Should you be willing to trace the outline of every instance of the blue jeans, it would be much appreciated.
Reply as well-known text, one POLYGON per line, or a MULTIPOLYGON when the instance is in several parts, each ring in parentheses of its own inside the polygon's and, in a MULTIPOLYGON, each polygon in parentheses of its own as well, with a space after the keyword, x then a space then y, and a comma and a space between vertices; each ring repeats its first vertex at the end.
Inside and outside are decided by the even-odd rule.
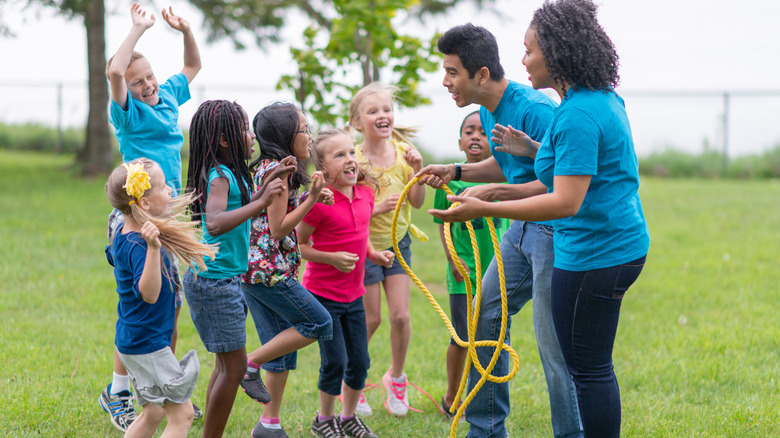
POLYGON ((619 388, 612 361, 612 354, 622 300, 625 293, 640 275, 645 263, 645 256, 632 262, 608 268, 579 272, 554 269, 552 280, 552 310, 559 341, 569 370, 576 386, 581 416, 586 437, 610 438, 620 436, 621 408, 619 388))
MULTIPOLYGON (((508 318, 505 343, 510 344, 511 316, 517 313, 532 298, 534 327, 539 352, 549 392, 552 428, 555 437, 582 437, 582 429, 579 417, 575 388, 565 363, 553 324, 550 303, 550 288, 554 261, 553 242, 553 228, 532 222, 514 221, 504 235, 500 244, 500 250, 503 261, 506 285, 508 318)), ((487 381, 467 407, 465 414, 470 427, 467 437, 475 438, 502 437, 508 436, 504 421, 510 412, 509 383, 494 383, 487 381)), ((476 340, 497 340, 501 327, 501 299, 497 263, 495 257, 484 275, 479 318, 476 329, 476 340)), ((510 358, 508 353, 502 352, 492 374, 499 377, 507 375, 510 370, 510 358)), ((482 367, 487 367, 495 349, 490 347, 481 347, 476 350, 482 367)), ((481 377, 472 365, 470 370, 468 390, 472 389, 481 377)))
POLYGON ((370 365, 365 310, 362 297, 348 303, 334 301, 320 296, 314 295, 330 314, 333 321, 333 340, 322 340, 318 342, 320 351, 321 363, 319 372, 318 389, 332 396, 337 396, 341 394, 342 381, 353 390, 361 390, 365 387, 365 383, 370 365))
MULTIPOLYGON (((332 319, 327 311, 312 294, 299 283, 295 277, 291 277, 284 281, 281 281, 270 287, 262 284, 254 284, 240 283, 250 313, 253 319, 260 341, 264 344, 283 331, 291 327, 304 337, 316 340, 331 339, 332 335, 332 319)), ((279 373, 297 368, 297 350, 267 362, 262 365, 263 370, 279 373)))

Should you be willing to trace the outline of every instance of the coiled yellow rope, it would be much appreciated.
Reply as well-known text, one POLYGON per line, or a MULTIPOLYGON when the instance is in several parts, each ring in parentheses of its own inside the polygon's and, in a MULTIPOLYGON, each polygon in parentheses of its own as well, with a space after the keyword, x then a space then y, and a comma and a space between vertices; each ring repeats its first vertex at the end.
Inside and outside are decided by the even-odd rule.
MULTIPOLYGON (((504 383, 513 378, 519 370, 519 356, 509 345, 504 344, 508 315, 504 268, 494 224, 492 220, 487 220, 498 268, 502 311, 501 329, 497 341, 489 340, 475 341, 475 331, 479 313, 482 281, 480 274, 476 275, 476 291, 472 307, 472 285, 468 274, 460 261, 452 241, 450 227, 445 223, 444 232, 446 246, 465 282, 468 296, 467 300, 468 342, 460 340, 449 319, 436 300, 410 268, 402 256, 398 244, 398 236, 396 235, 397 221, 402 205, 411 187, 419 181, 420 177, 415 177, 405 187, 395 208, 391 226, 393 247, 396 256, 405 271, 426 296, 445 323, 452 337, 461 348, 468 348, 468 354, 465 368, 455 400, 460 400, 467 383, 471 363, 482 376, 460 406, 452 405, 451 411, 457 408, 452 423, 450 437, 455 438, 459 421, 468 405, 487 379, 495 383, 504 383), (499 357, 501 350, 505 350, 510 354, 513 364, 511 371, 505 376, 493 376, 491 373, 499 357), (487 367, 483 367, 477 358, 476 347, 496 347, 487 367)), ((481 262, 472 223, 466 222, 474 254, 477 273, 481 273, 481 262)), ((444 184, 441 188, 450 195, 455 194, 444 184)), ((456 207, 457 203, 449 208, 456 207)))

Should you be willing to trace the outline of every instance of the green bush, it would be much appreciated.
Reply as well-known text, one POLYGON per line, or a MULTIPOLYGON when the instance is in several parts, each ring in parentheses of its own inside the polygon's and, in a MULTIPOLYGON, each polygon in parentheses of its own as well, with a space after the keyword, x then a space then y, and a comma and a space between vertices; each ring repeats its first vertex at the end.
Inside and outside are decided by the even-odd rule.
POLYGON ((10 124, 0 123, 0 149, 72 153, 77 151, 82 148, 85 140, 85 128, 70 128, 66 129, 62 132, 61 145, 58 133, 56 128, 37 123, 15 124, 10 124))

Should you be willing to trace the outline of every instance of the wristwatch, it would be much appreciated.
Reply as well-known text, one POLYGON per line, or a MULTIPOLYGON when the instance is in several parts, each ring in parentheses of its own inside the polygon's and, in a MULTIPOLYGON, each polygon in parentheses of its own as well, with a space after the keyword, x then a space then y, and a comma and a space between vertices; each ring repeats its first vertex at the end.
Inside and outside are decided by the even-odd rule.
POLYGON ((453 179, 455 181, 460 181, 461 177, 461 171, 462 173, 461 165, 456 163, 454 164, 455 168, 455 175, 453 179))

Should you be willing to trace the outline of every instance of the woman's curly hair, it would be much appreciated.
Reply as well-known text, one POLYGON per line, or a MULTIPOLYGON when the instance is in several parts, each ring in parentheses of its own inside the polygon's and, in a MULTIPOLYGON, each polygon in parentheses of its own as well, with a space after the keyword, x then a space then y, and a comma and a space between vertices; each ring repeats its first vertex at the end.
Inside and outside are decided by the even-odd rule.
POLYGON ((534 14, 530 25, 536 32, 538 44, 544 57, 547 69, 555 83, 562 86, 566 84, 577 90, 582 87, 592 90, 604 90, 617 87, 620 79, 618 72, 619 58, 612 42, 596 19, 597 6, 590 0, 547 0, 534 14))

